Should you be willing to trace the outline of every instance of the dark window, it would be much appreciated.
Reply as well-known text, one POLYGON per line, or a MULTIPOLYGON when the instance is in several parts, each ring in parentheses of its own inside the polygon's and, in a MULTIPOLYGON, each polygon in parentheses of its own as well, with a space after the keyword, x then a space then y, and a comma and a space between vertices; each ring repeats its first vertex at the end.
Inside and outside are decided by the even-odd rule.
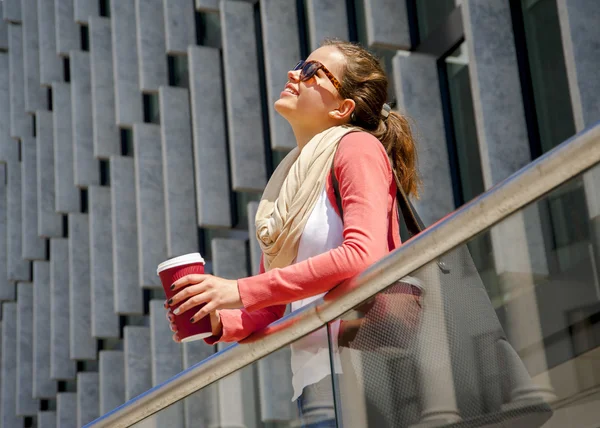
POLYGON ((133 133, 131 129, 122 128, 120 131, 121 153, 122 156, 134 156, 133 141, 133 133))
POLYGON ((89 205, 88 204, 88 190, 84 188, 83 188, 81 189, 80 190, 80 212, 83 213, 87 213, 89 205))
POLYGON ((80 25, 80 44, 81 50, 85 51, 89 51, 89 29, 87 25, 80 25))
POLYGON ((160 114, 159 105, 158 94, 154 93, 155 94, 143 94, 143 103, 144 123, 151 123, 160 124, 160 114))
POLYGON ((220 17, 218 13, 208 12, 201 12, 197 11, 195 15, 197 44, 203 46, 218 48, 222 48, 221 31, 220 17))
POLYGON ((188 61, 187 56, 183 55, 168 55, 167 58, 168 69, 169 83, 170 86, 189 88, 189 80, 188 61))
POLYGON ((110 165, 108 160, 101 160, 99 161, 100 169, 100 185, 103 186, 110 186, 110 165))
POLYGON ((68 57, 64 57, 66 58, 63 58, 63 77, 65 82, 70 82, 70 61, 68 57))
POLYGON ((99 0, 99 12, 100 16, 105 17, 110 17, 110 0, 99 0))

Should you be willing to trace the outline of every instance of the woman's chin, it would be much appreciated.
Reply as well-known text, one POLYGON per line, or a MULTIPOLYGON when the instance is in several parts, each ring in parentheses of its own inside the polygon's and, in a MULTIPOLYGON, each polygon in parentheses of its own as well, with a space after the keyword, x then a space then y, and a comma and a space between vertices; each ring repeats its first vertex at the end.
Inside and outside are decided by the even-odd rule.
POLYGON ((295 109, 294 107, 288 98, 280 98, 274 103, 274 107, 275 111, 276 111, 285 118, 288 115, 295 109))

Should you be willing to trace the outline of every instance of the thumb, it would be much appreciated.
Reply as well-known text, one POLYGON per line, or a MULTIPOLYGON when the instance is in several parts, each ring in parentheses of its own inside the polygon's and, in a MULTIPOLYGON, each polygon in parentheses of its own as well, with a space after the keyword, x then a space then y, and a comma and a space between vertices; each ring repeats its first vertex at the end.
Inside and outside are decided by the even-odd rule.
POLYGON ((220 335, 222 331, 222 324, 220 316, 219 311, 214 311, 210 313, 211 329, 213 335, 216 336, 220 335))

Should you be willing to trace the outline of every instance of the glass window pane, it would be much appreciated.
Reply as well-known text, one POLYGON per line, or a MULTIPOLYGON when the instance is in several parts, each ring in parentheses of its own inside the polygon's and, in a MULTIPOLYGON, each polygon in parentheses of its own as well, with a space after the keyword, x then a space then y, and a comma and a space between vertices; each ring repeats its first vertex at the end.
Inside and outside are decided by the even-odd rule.
POLYGON ((456 6, 457 2, 454 0, 417 0, 417 10, 419 34, 421 41, 425 40, 429 34, 437 28, 448 16, 456 6))
POLYGON ((565 63, 563 52, 556 0, 522 0, 527 49, 530 66, 534 97, 542 147, 544 153, 575 134, 575 129, 571 106, 565 63))
MULTIPOLYGON (((575 134, 575 129, 563 52, 556 0, 521 0, 523 18, 536 114, 542 152, 547 152, 575 134)), ((540 208, 548 217, 549 226, 546 230, 546 239, 549 243, 549 256, 553 261, 552 268, 558 271, 567 272, 578 268, 580 263, 589 263, 589 252, 586 243, 591 230, 582 180, 575 180, 571 184, 552 194, 540 208)))
MULTIPOLYGON (((451 127, 454 132, 454 137, 455 164, 451 166, 458 173, 454 175, 459 179, 460 196, 459 203, 468 202, 485 191, 482 172, 479 148, 470 82, 469 67, 466 42, 462 44, 448 56, 445 61, 450 113, 451 127)), ((483 275, 486 287, 493 297, 497 296, 497 286, 492 275, 488 274, 494 267, 491 244, 489 234, 485 233, 468 243, 473 256, 475 264, 483 275)))

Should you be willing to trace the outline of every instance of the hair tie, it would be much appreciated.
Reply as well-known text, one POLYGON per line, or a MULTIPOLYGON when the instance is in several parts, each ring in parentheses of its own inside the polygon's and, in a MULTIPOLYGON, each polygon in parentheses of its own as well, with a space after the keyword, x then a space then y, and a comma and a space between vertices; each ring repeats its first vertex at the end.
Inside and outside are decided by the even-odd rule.
POLYGON ((387 119, 391 110, 391 108, 389 104, 385 103, 384 104, 381 111, 381 115, 382 115, 384 119, 387 119))

